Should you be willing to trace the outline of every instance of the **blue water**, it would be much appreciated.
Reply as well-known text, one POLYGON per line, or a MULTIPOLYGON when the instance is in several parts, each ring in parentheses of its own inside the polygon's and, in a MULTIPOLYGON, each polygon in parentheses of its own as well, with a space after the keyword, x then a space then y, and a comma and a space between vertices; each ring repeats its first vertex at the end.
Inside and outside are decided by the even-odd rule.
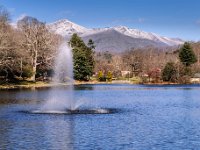
MULTIPOLYGON (((200 85, 174 86, 159 86, 129 85, 81 85, 75 87, 75 98, 77 102, 84 103, 81 107, 88 108, 98 107, 109 108, 116 108, 121 111, 113 114, 77 115, 44 115, 23 113, 20 111, 33 109, 45 101, 49 94, 50 89, 18 90, 0 91, 0 149, 20 149, 32 149, 73 150, 161 150, 200 150, 200 85)), ((67 93, 67 88, 57 88, 58 92, 61 96, 67 93)))

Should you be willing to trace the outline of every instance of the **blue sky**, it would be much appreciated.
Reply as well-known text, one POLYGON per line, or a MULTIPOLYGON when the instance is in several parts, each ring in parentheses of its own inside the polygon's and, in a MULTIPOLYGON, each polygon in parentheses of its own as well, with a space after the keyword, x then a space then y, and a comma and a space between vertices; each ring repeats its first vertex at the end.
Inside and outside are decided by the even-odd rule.
POLYGON ((57 20, 66 18, 80 25, 90 28, 115 26, 122 25, 143 30, 149 32, 153 32, 164 36, 171 37, 177 37, 188 40, 200 41, 200 0, 0 0, 0 4, 7 8, 10 12, 12 21, 14 21, 24 15, 27 15, 35 17, 42 21, 49 23, 57 20))

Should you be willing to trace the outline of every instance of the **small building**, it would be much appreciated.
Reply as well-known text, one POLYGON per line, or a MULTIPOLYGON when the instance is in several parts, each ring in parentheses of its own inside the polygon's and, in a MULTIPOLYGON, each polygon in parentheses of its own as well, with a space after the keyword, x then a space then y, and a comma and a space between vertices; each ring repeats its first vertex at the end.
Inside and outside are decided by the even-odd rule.
POLYGON ((195 73, 194 75, 190 80, 191 83, 200 83, 200 73, 195 73))
POLYGON ((131 71, 121 71, 122 78, 123 77, 130 77, 131 71))

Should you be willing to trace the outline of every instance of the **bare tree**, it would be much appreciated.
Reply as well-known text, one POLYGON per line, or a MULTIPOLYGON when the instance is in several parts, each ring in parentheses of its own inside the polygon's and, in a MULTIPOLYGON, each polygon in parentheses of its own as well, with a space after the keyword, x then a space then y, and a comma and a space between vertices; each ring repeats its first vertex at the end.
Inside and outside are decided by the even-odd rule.
POLYGON ((17 65, 17 60, 19 53, 16 52, 16 45, 15 32, 9 24, 9 14, 7 10, 2 7, 0 7, 0 71, 1 75, 6 76, 6 80, 9 75, 15 76, 14 75, 14 71, 16 71, 17 65))
POLYGON ((56 47, 53 47, 56 45, 53 39, 53 34, 51 34, 45 24, 45 23, 39 21, 35 18, 27 16, 28 17, 25 17, 17 23, 19 29, 21 33, 21 39, 20 43, 22 48, 29 53, 29 54, 31 61, 30 63, 32 67, 33 74, 30 80, 35 81, 37 66, 43 64, 47 64, 51 63, 49 61, 53 59, 54 57, 53 49, 54 51, 56 47))

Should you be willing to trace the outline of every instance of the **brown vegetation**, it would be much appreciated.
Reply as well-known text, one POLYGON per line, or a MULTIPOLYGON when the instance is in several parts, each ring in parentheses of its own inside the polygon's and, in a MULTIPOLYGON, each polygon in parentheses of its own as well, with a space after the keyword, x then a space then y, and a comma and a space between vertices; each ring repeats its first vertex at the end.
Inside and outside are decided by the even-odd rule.
MULTIPOLYGON (((31 17, 25 17, 17 22, 17 29, 13 28, 10 23, 9 13, 2 7, 0 7, 0 77, 1 81, 12 81, 16 79, 29 79, 34 82, 36 79, 43 79, 46 77, 50 77, 52 73, 52 66, 54 61, 54 57, 57 52, 58 47, 61 41, 63 40, 61 36, 51 33, 45 23, 40 21, 35 18, 31 17)), ((170 62, 174 63, 178 73, 178 77, 179 81, 184 83, 188 80, 188 76, 183 75, 187 68, 184 68, 179 59, 179 51, 180 47, 167 47, 163 48, 147 47, 143 49, 135 49, 129 50, 119 54, 112 54, 109 52, 95 53, 95 64, 94 73, 97 79, 102 80, 105 75, 109 81, 113 80, 110 78, 117 79, 139 77, 144 82, 162 82, 161 74, 162 76, 162 71, 167 63, 170 62)), ((193 49, 197 57, 197 62, 191 65, 191 74, 200 72, 200 42, 195 43, 191 43, 193 49)))
POLYGON ((10 79, 23 78, 28 78, 34 82, 38 70, 42 67, 42 73, 46 72, 47 70, 51 68, 54 57, 61 38, 57 35, 53 34, 49 32, 47 27, 46 27, 45 23, 39 21, 35 18, 29 17, 24 17, 23 19, 18 21, 17 25, 17 29, 13 28, 9 23, 9 13, 5 9, 1 7, 0 10, 0 68, 0 76, 4 77, 6 81, 10 79))

